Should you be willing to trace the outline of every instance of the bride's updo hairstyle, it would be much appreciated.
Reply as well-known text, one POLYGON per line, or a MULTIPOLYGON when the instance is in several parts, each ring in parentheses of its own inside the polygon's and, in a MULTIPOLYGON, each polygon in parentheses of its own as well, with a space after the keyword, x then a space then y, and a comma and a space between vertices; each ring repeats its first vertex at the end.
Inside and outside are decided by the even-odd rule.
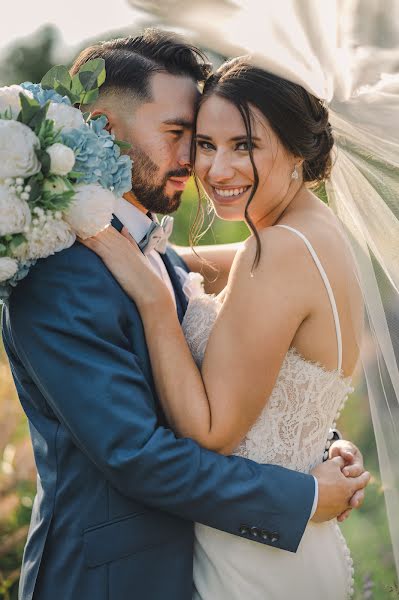
MULTIPOLYGON (((254 183, 251 194, 246 206, 245 215, 246 221, 258 241, 254 267, 260 262, 260 240, 248 213, 248 208, 258 188, 259 178, 253 156, 252 137, 252 117, 251 106, 255 107, 261 112, 284 147, 296 157, 303 159, 303 181, 310 186, 317 186, 329 177, 332 165, 331 151, 334 143, 327 107, 317 98, 306 91, 303 87, 250 64, 246 57, 239 57, 223 64, 218 70, 207 79, 197 108, 197 112, 204 101, 211 96, 216 95, 230 102, 239 110, 245 125, 250 158, 254 174, 254 183)), ((195 164, 195 143, 192 144, 192 164, 195 164)))

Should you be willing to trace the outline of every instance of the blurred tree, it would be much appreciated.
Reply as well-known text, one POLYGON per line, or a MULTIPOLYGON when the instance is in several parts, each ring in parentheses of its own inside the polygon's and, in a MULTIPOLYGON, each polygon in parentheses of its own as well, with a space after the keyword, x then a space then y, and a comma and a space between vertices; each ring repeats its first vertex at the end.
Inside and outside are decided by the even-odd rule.
POLYGON ((0 69, 0 83, 3 85, 8 85, 25 81, 39 82, 43 76, 55 63, 54 55, 60 40, 60 35, 59 30, 54 26, 49 24, 42 27, 30 37, 17 40, 6 50, 1 62, 0 69))

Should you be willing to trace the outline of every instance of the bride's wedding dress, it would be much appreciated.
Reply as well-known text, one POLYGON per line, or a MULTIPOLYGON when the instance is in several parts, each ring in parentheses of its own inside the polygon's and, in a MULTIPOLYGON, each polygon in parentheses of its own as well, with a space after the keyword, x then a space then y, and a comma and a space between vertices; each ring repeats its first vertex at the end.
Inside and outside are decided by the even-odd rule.
MULTIPOLYGON (((195 590, 193 600, 301 600, 346 600, 353 595, 353 566, 349 550, 337 523, 333 520, 322 524, 309 523, 296 553, 292 553, 236 536, 199 524, 195 527, 194 580, 195 590)), ((308 472, 322 461, 329 430, 333 427, 352 388, 350 378, 342 377, 342 339, 336 303, 328 278, 311 244, 301 232, 284 225, 278 225, 293 232, 303 240, 312 256, 328 291, 336 329, 338 352, 338 368, 330 372, 320 365, 306 360, 292 347, 285 357, 273 391, 259 418, 234 453, 261 463, 275 464, 299 471, 308 472)), ((198 366, 202 362, 211 330, 221 306, 220 301, 215 297, 203 294, 191 299, 183 323, 183 331, 198 366)), ((249 532, 249 537, 263 534, 255 529, 249 532)))

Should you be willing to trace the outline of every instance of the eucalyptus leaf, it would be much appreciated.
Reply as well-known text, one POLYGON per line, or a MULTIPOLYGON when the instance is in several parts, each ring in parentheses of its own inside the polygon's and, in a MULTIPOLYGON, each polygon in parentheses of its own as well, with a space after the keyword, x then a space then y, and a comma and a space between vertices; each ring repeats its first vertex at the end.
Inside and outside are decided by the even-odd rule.
POLYGON ((50 100, 46 104, 39 108, 32 117, 27 124, 30 128, 34 130, 36 134, 38 134, 42 125, 46 118, 47 112, 50 105, 50 100))
POLYGON ((80 97, 84 91, 84 89, 79 79, 79 75, 77 74, 75 75, 74 75, 72 79, 71 92, 76 96, 80 98, 80 97))
POLYGON ((38 158, 41 164, 41 169, 44 175, 47 175, 50 171, 51 164, 51 160, 49 154, 44 150, 38 150, 37 153, 38 158))
POLYGON ((2 257, 6 256, 7 252, 7 246, 4 244, 0 242, 0 257, 2 257))
POLYGON ((70 171, 68 174, 68 178, 72 179, 76 179, 77 180, 83 177, 84 177, 84 173, 76 171, 70 171))
POLYGON ((70 100, 72 104, 79 100, 79 96, 78 96, 72 92, 72 90, 66 87, 61 83, 57 82, 55 82, 54 86, 54 90, 59 94, 62 96, 67 96, 70 100))
POLYGON ((104 58, 98 58, 87 61, 79 70, 78 75, 80 81, 84 87, 85 90, 88 91, 100 87, 104 82, 106 77, 105 62, 104 58), (90 78, 85 74, 90 73, 90 78))
POLYGON ((80 104, 89 104, 93 102, 98 98, 99 94, 99 90, 97 89, 92 89, 94 90, 87 91, 83 93, 80 99, 80 104))
POLYGON ((22 234, 18 234, 14 235, 9 245, 9 251, 14 252, 20 245, 25 243, 26 239, 24 235, 22 234))
POLYGON ((118 140, 114 140, 114 143, 122 150, 128 150, 133 146, 127 142, 118 140))
POLYGON ((21 110, 18 116, 17 120, 22 123, 28 125, 35 116, 40 110, 40 104, 35 100, 28 97, 25 94, 21 93, 19 94, 21 106, 21 110))
POLYGON ((39 183, 36 178, 36 177, 32 176, 28 181, 28 185, 30 185, 31 189, 30 193, 29 194, 29 202, 33 203, 39 199, 41 195, 41 187, 39 183))
POLYGON ((59 83, 63 85, 67 90, 71 89, 72 80, 67 68, 63 65, 56 65, 49 70, 44 76, 41 81, 41 84, 44 89, 54 89, 56 84, 59 83))

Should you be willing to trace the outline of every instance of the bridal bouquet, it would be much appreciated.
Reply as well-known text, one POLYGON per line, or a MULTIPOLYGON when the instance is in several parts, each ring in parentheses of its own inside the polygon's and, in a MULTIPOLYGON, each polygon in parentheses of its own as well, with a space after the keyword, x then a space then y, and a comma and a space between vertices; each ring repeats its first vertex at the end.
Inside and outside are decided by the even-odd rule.
POLYGON ((88 61, 73 78, 63 66, 53 67, 43 78, 40 84, 26 83, 0 88, 0 302, 8 297, 12 289, 28 272, 35 262, 71 246, 79 235, 82 239, 95 235, 107 227, 111 222, 115 197, 131 189, 131 159, 119 152, 127 144, 118 141, 105 129, 107 121, 105 116, 94 118, 73 106, 92 103, 98 96, 99 88, 105 80, 105 68, 103 58, 88 61))

